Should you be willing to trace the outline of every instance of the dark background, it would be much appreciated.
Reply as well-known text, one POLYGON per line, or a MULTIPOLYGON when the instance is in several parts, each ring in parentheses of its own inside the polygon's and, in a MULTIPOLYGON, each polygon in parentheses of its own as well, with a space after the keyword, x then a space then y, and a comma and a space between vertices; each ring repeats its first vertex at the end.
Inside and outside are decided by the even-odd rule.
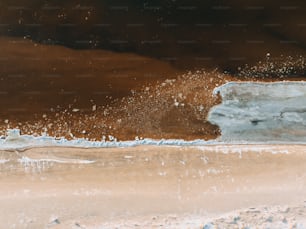
POLYGON ((80 1, 64 0, 58 1, 26 0, 22 1, 2 0, 0 4, 0 34, 4 36, 16 36, 25 37, 46 44, 58 44, 77 49, 106 49, 121 52, 132 52, 161 59, 169 62, 178 68, 187 69, 216 66, 223 70, 235 72, 237 67, 247 63, 251 64, 264 58, 267 52, 274 56, 304 54, 306 42, 306 2, 295 0, 265 1, 261 0, 238 0, 234 1, 202 0, 187 0, 183 1, 167 0, 147 1, 133 0, 120 1, 108 0, 88 0, 80 1))

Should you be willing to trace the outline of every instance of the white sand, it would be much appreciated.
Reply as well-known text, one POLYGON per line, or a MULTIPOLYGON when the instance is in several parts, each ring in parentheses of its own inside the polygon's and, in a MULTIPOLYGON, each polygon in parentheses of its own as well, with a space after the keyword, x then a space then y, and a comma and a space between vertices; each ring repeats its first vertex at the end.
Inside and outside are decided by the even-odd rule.
POLYGON ((84 149, 51 147, 35 148, 23 151, 0 151, 0 222, 2 228, 116 228, 186 228, 218 227, 223 228, 279 228, 306 227, 306 209, 303 204, 306 199, 306 146, 298 145, 235 145, 229 146, 186 147, 144 146, 125 148, 84 149))

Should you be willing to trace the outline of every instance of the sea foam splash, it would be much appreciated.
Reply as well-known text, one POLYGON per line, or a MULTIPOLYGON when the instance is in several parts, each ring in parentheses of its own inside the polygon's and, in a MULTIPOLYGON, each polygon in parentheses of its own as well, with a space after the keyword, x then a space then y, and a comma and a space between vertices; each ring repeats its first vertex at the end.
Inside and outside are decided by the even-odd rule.
POLYGON ((214 89, 214 93, 222 96, 222 103, 212 108, 209 113, 208 120, 212 123, 217 125, 222 129, 222 134, 220 138, 208 141, 199 139, 188 141, 180 139, 163 139, 157 140, 145 138, 140 140, 138 139, 131 141, 114 141, 90 141, 83 138, 78 138, 71 140, 63 138, 58 139, 54 137, 44 136, 21 135, 19 129, 8 129, 7 136, 0 139, 0 149, 12 149, 38 147, 55 146, 90 148, 97 147, 129 147, 143 145, 184 146, 193 146, 231 144, 288 144, 306 144, 306 107, 305 103, 306 93, 306 82, 276 82, 272 83, 240 82, 230 82, 214 89))
POLYGON ((71 147, 90 148, 94 148, 121 147, 130 147, 142 145, 151 145, 156 146, 160 145, 171 146, 198 146, 210 144, 216 144, 217 141, 207 141, 199 139, 191 141, 187 141, 179 139, 163 139, 157 140, 151 139, 147 139, 128 141, 91 141, 81 138, 70 140, 63 138, 58 139, 53 137, 47 136, 40 136, 36 137, 31 135, 21 135, 19 129, 8 129, 7 132, 7 136, 0 139, 0 149, 6 150, 13 149, 17 149, 37 147, 48 147, 52 146, 59 147, 71 147))
MULTIPOLYGON (((58 139, 54 137, 48 136, 43 136, 21 135, 19 129, 8 129, 7 132, 7 136, 0 139, 0 150, 7 150, 24 149, 40 147, 64 147, 87 148, 107 148, 134 147, 143 145, 150 146, 194 146, 199 147, 203 146, 234 145, 265 145, 280 144, 278 145, 292 144, 292 142, 288 141, 222 141, 219 139, 206 141, 201 139, 191 140, 193 141, 188 141, 181 139, 162 139, 158 140, 152 139, 147 139, 128 141, 91 141, 81 138, 70 140, 63 138, 58 139)), ((294 144, 304 145, 306 142, 301 141, 299 142, 294 142, 294 144)))
POLYGON ((208 117, 208 121, 220 127, 221 131, 221 140, 226 141, 270 141, 305 142, 306 138, 306 105, 305 101, 306 95, 306 82, 302 81, 296 81, 288 82, 285 81, 281 82, 266 83, 260 82, 230 82, 214 89, 214 94, 220 94, 222 98, 222 103, 211 108, 208 117))

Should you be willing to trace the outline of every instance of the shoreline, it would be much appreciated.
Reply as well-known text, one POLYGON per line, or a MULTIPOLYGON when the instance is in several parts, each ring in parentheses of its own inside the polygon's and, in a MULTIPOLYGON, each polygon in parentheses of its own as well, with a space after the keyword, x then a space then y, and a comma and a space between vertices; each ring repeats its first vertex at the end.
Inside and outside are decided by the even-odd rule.
POLYGON ((306 142, 300 141, 295 142, 291 141, 223 141, 220 139, 211 140, 197 139, 192 140, 176 139, 150 139, 150 138, 130 140, 131 141, 117 141, 116 139, 112 141, 94 141, 82 138, 67 139, 63 137, 57 138, 47 135, 43 136, 21 135, 19 129, 9 129, 6 136, 2 136, 0 139, 0 150, 9 151, 15 150, 19 151, 23 151, 38 148, 61 148, 84 149, 102 149, 106 148, 108 149, 125 148, 146 146, 149 147, 204 147, 247 147, 245 148, 260 146, 272 147, 275 146, 302 146, 306 145, 306 142))

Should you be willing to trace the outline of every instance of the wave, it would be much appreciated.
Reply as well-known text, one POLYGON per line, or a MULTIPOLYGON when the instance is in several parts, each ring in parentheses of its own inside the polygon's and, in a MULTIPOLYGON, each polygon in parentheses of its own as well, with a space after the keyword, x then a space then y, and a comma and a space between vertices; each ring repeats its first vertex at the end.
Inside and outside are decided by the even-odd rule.
POLYGON ((172 138, 190 140, 199 138, 208 140, 216 138, 219 134, 217 127, 210 124, 206 119, 207 113, 212 106, 220 102, 217 98, 212 96, 212 92, 215 87, 223 84, 230 77, 217 71, 210 72, 198 71, 181 75, 175 79, 170 79, 145 86, 139 90, 132 91, 132 95, 114 101, 108 105, 96 107, 95 111, 87 112, 75 112, 74 107, 71 106, 63 111, 59 110, 55 110, 45 115, 22 122, 17 120, 11 120, 3 124, 2 134, 5 135, 4 130, 11 128, 19 128, 23 134, 40 135, 43 133, 47 133, 51 136, 73 139, 74 137, 95 140, 100 140, 103 138, 111 140, 116 137, 119 140, 132 140, 136 138, 153 138, 157 139, 166 138, 172 138))
POLYGON ((214 93, 219 93, 222 97, 222 103, 212 108, 209 113, 208 120, 221 128, 222 132, 221 139, 224 141, 237 141, 241 140, 248 141, 305 141, 306 109, 305 104, 306 90, 306 82, 299 81, 265 83, 251 82, 231 82, 215 89, 214 93))
MULTIPOLYGON (((29 111, 25 112, 27 118, 19 118, 13 115, 0 124, 0 134, 6 135, 6 129, 19 128, 22 134, 37 136, 45 134, 58 138, 63 137, 69 140, 80 138, 93 141, 114 140, 122 141, 147 138, 156 139, 177 139, 192 140, 196 139, 211 140, 220 137, 220 129, 207 120, 208 111, 214 106, 221 103, 221 98, 213 96, 214 89, 230 81, 263 81, 267 82, 287 80, 302 80, 305 74, 305 64, 304 57, 272 58, 269 54, 267 59, 252 67, 246 66, 240 69, 239 74, 235 75, 222 72, 218 70, 211 71, 199 70, 192 71, 165 79, 153 79, 144 83, 140 87, 130 90, 130 94, 120 98, 111 99, 106 103, 91 105, 90 109, 79 109, 78 105, 72 103, 66 106, 53 108, 43 113, 33 114, 29 111)), ((125 87, 124 82, 112 90, 115 93, 125 87)), ((133 78, 124 79, 132 82, 133 78)), ((17 94, 13 99, 19 98, 17 94)))

